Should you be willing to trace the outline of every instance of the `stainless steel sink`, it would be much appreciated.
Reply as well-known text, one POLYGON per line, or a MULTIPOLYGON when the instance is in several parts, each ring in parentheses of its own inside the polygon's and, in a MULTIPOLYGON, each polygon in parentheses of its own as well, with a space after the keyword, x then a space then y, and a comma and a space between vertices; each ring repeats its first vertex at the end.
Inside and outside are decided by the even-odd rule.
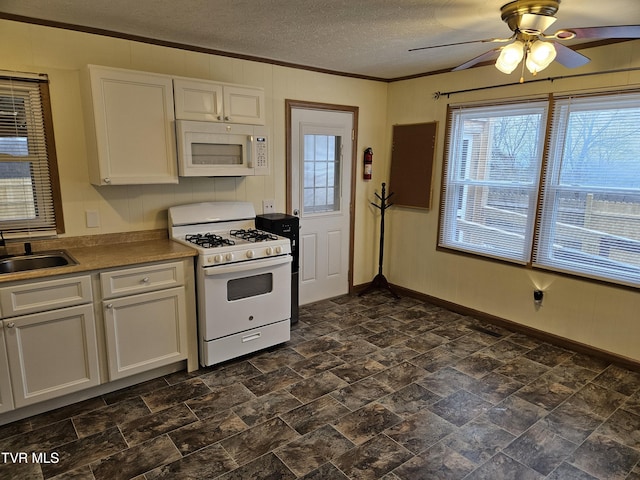
POLYGON ((0 274, 21 272, 31 270, 72 265, 76 265, 79 263, 65 251, 55 251, 41 252, 28 255, 22 255, 12 256, 0 259, 0 274))

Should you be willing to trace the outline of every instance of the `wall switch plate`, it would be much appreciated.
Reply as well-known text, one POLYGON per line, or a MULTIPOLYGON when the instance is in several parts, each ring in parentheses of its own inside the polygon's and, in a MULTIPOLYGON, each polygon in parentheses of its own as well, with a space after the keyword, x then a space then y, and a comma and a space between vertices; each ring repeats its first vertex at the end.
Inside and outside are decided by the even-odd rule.
POLYGON ((263 212, 264 214, 271 213, 275 213, 275 200, 263 200, 263 212))
POLYGON ((87 228, 96 228, 100 227, 100 219, 99 212, 94 210, 88 210, 85 212, 86 218, 86 224, 87 228))

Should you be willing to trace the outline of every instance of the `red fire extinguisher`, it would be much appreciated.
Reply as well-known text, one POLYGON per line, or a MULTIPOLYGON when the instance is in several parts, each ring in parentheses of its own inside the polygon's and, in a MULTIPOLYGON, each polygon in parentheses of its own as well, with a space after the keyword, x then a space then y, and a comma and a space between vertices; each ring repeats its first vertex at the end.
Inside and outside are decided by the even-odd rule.
POLYGON ((364 180, 371 180, 372 176, 372 167, 373 155, 373 151, 371 146, 364 151, 364 165, 363 176, 364 180))

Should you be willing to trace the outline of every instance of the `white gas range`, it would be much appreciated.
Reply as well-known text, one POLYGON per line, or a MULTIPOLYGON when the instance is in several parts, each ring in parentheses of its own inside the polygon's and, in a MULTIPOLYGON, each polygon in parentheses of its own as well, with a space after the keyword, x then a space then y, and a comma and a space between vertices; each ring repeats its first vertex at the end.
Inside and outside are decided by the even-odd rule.
POLYGON ((289 239, 255 229, 255 211, 252 203, 246 202, 206 202, 178 206, 169 208, 169 236, 174 240, 197 249, 196 284, 198 307, 200 362, 203 366, 212 365, 290 340, 291 294, 291 248, 289 239))

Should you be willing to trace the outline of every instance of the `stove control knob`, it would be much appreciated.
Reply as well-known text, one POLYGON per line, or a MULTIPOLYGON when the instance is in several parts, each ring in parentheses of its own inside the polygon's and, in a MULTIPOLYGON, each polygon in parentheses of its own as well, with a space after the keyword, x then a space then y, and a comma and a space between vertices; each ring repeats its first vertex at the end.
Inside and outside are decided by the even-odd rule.
POLYGON ((281 254, 282 252, 282 247, 280 246, 276 246, 276 248, 275 249, 277 254, 281 254))
POLYGON ((215 263, 219 263, 223 261, 223 259, 222 255, 218 254, 213 257, 214 264, 215 263))
POLYGON ((247 258, 253 258, 254 256, 254 251, 252 250, 248 250, 246 253, 247 258))
POLYGON ((234 257, 233 253, 227 253, 225 256, 225 260, 230 261, 231 261, 235 258, 234 257))
POLYGON ((273 254, 273 250, 272 247, 267 247, 266 249, 266 253, 267 255, 271 255, 273 254))

